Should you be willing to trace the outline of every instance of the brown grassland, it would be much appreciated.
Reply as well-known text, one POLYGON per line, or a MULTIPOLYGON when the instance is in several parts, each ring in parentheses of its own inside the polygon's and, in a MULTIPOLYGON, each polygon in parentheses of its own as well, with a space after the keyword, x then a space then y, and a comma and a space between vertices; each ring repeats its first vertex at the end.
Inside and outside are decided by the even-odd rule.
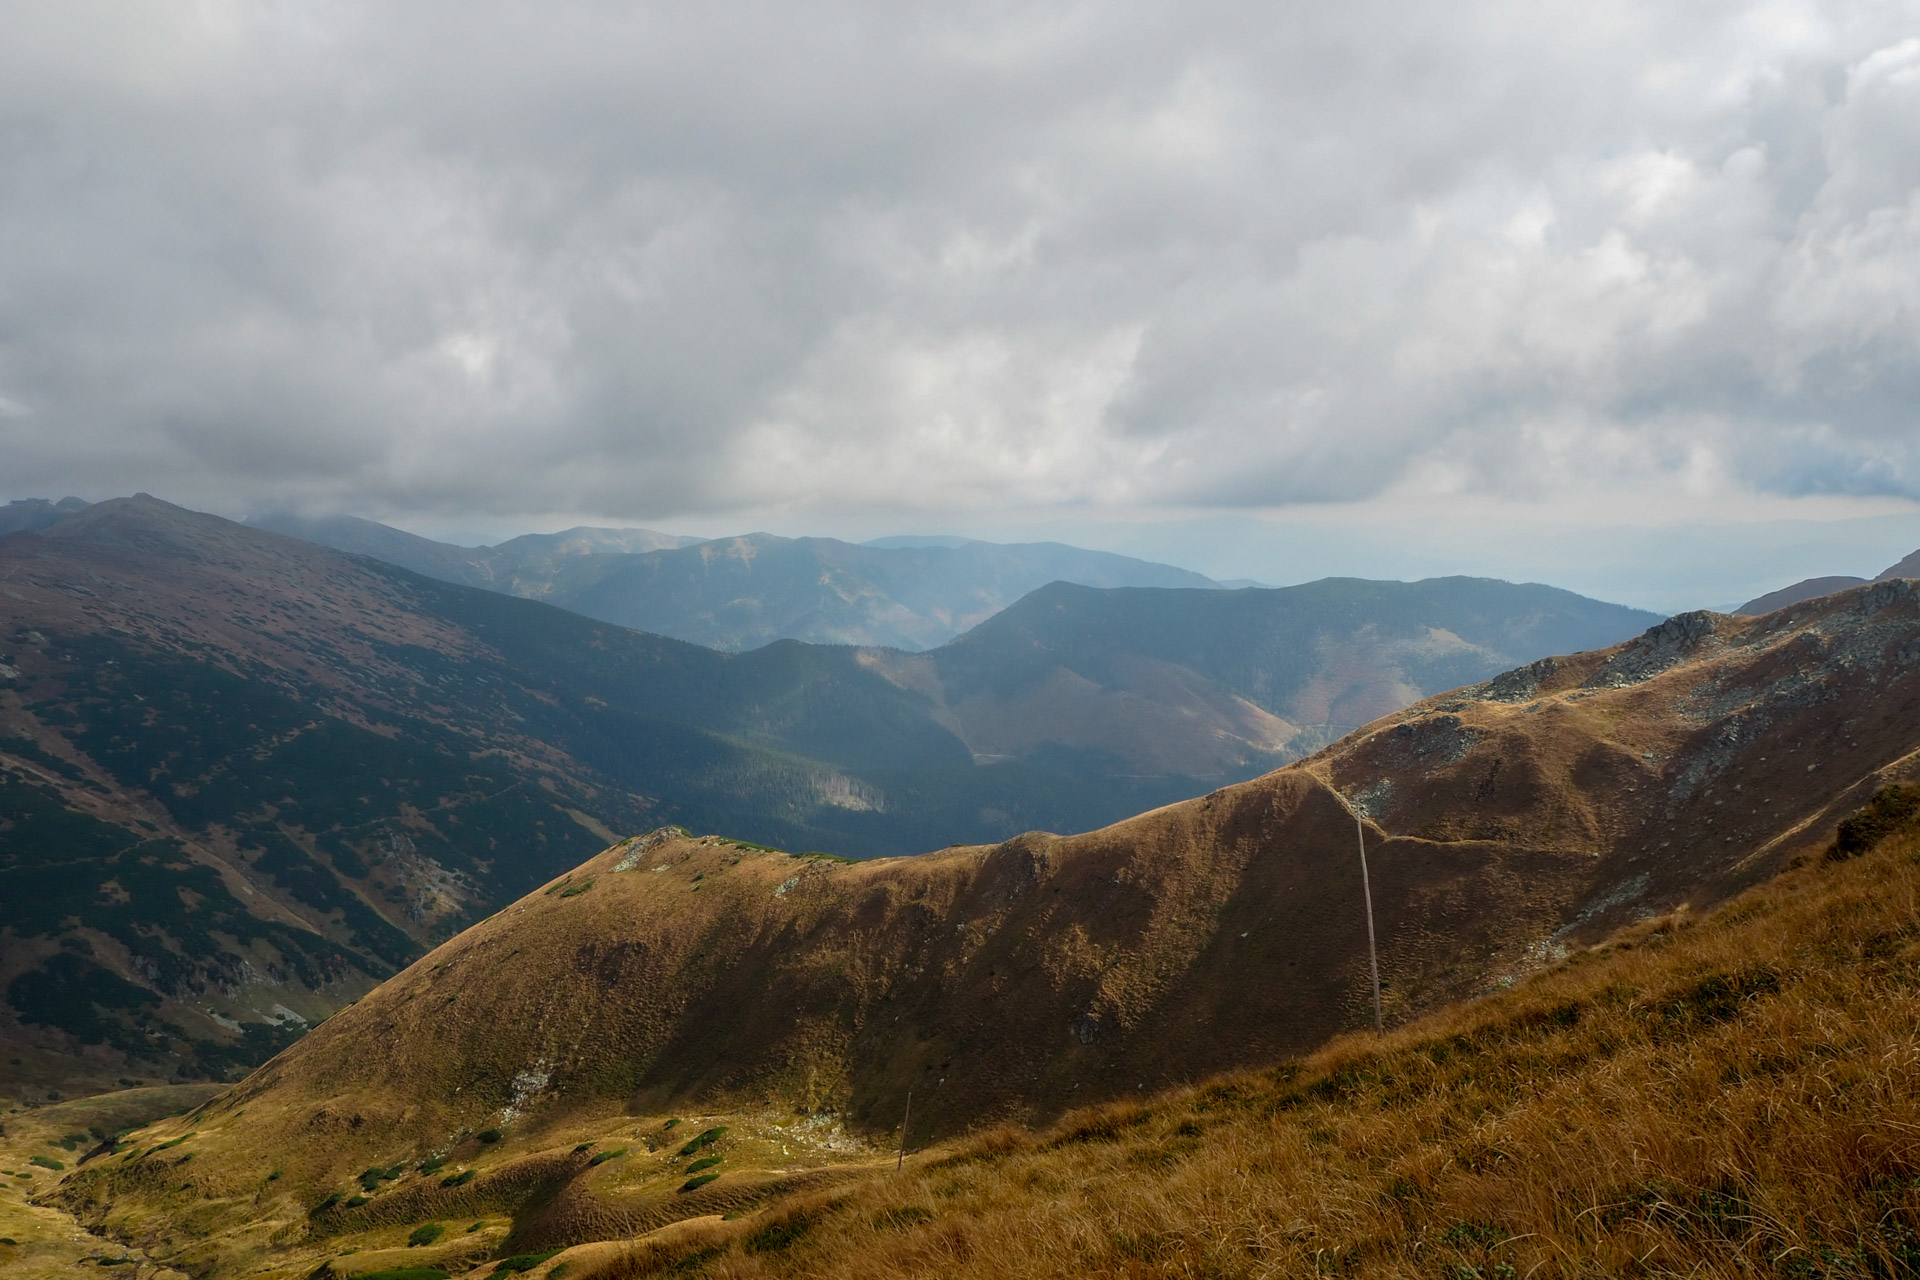
POLYGON ((1901 1276, 1920 1266, 1920 832, 1910 822, 1858 859, 1806 863, 1698 918, 1682 912, 1642 923, 1514 987, 1373 1038, 1349 1036, 1300 1061, 1155 1097, 1071 1114, 1046 1133, 1004 1127, 911 1157, 907 1166, 735 1221, 720 1221, 569 1266, 579 1280, 630 1280, 657 1275, 857 1277, 1280 1276, 1335 1274, 1390 1277, 1901 1276))

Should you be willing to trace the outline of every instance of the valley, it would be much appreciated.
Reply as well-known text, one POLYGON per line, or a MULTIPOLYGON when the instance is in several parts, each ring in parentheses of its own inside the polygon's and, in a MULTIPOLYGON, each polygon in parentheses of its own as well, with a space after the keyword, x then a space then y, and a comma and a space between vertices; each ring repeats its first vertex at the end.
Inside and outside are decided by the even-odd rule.
POLYGON ((1390 715, 1282 770, 1095 831, 854 863, 790 855, 672 825, 620 841, 432 951, 194 1113, 129 1133, 50 1197, 87 1225, 197 1276, 372 1274, 403 1266, 481 1275, 521 1258, 536 1276, 887 1274, 1073 1274, 1076 1266, 1151 1274, 1285 1274, 1317 1257, 1375 1270, 1543 1265, 1557 1255, 1595 1260, 1809 1256, 1895 1266, 1912 1255, 1911 1146, 1899 1134, 1912 1099, 1905 1010, 1917 996, 1910 894, 1920 836, 1915 820, 1920 583, 1893 579, 1757 619, 1682 614, 1617 647, 1543 660, 1390 715), (1354 815, 1367 839, 1390 1036, 1355 1036, 1369 1019, 1354 815), (909 1171, 891 1171, 910 1090, 909 1171), (1837 1070, 1847 1079, 1842 1107, 1816 1107, 1837 1070), (1779 1117, 1761 1136, 1740 1137, 1754 1107, 1779 1117), (1684 1114, 1686 1139, 1646 1144, 1684 1114))
POLYGON ((1347 731, 1352 720, 1545 653, 1630 635, 1651 617, 1542 587, 1447 579, 1415 584, 1333 582, 1277 591, 1052 588, 932 653, 783 642, 735 655, 593 621, 544 604, 436 580, 138 496, 96 504, 25 504, 30 521, 0 542, 0 1043, 0 1085, 35 1102, 136 1083, 234 1078, 435 945, 632 831, 675 825, 774 848, 859 859, 994 842, 1032 831, 1080 832, 1260 774, 1347 731))

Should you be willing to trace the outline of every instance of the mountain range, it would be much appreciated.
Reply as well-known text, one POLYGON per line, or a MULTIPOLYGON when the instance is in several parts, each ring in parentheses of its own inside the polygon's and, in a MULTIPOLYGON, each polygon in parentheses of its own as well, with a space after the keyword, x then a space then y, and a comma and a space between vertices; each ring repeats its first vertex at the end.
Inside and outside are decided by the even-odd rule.
POLYGON ((557 534, 521 536, 494 547, 468 548, 438 543, 357 518, 304 519, 285 515, 256 518, 254 524, 326 546, 382 559, 428 576, 537 599, 598 619, 730 652, 746 651, 782 639, 920 650, 939 646, 1047 582, 1066 581, 1093 587, 1217 587, 1200 573, 1055 543, 1007 544, 948 538, 894 538, 858 545, 829 538, 787 538, 761 533, 705 541, 644 530, 577 528, 557 534))
POLYGON ((445 938, 630 831, 677 825, 759 845, 861 858, 1004 840, 1026 830, 1084 831, 1269 770, 1376 712, 1548 653, 1613 641, 1653 619, 1542 587, 1458 579, 1409 584, 1338 581, 1273 591, 1044 589, 961 639, 928 653, 782 642, 734 655, 594 621, 545 604, 437 580, 138 496, 104 502, 0 539, 0 960, 2 1079, 33 1092, 120 1079, 199 1078, 237 1072, 445 938))
MULTIPOLYGON (((1580 1160, 1631 1146, 1641 1185, 1593 1187, 1595 1232, 1682 1194, 1644 1171, 1686 1166, 1656 1132, 1744 1138, 1686 1191, 1688 1234, 1722 1248, 1778 1217, 1740 1208, 1780 1182, 1777 1160, 1825 1141, 1797 1128, 1764 1169, 1741 1159, 1770 1129, 1719 1121, 1711 1105, 1659 1117, 1637 1094, 1677 1090, 1695 1046, 1713 1046, 1706 1096, 1743 1108, 1739 1091, 1792 1077, 1766 1114, 1829 1125, 1855 1089, 1890 1098, 1837 1020, 1867 1008, 1835 990, 1842 974, 1908 1007, 1912 924, 1874 888, 1907 884, 1912 856, 1879 861, 1816 906, 1780 892, 1718 916, 1709 942, 1693 921, 1792 866, 1851 857, 1920 809, 1920 632, 1920 582, 1895 579, 1759 618, 1681 614, 1618 646, 1538 661, 1398 711, 1279 771, 1078 836, 1025 835, 995 844, 857 864, 785 855, 673 826, 621 840, 433 951, 214 1100, 100 1149, 56 1198, 90 1226, 198 1274, 372 1274, 413 1263, 452 1273, 566 1262, 617 1276, 699 1271, 730 1257, 755 1276, 830 1264, 798 1244, 852 1194, 867 1196, 861 1250, 886 1250, 893 1231, 952 1221, 916 1241, 970 1239, 960 1222, 1017 1190, 963 1172, 1034 1153, 1019 1199, 1031 1209, 1071 1195, 1074 1152, 1117 1148, 1151 1181, 1244 1124, 1299 1127, 1297 1150, 1229 1159, 1244 1189, 1296 1170, 1302 1188, 1366 1165, 1392 1222, 1431 1222, 1431 1236, 1398 1232, 1406 1256, 1502 1263, 1517 1187, 1435 1222, 1422 1206, 1507 1173, 1568 1184, 1549 1218, 1580 1241, 1578 1180, 1555 1165, 1506 1166, 1578 1131, 1580 1160), (1557 985, 1373 1049, 1354 1044, 1307 1070, 1283 1062, 1369 1023, 1367 918, 1377 925, 1383 1012, 1392 1025, 1554 972, 1557 985), (918 1162, 907 1199, 870 1203, 895 1165, 878 1150, 906 1122, 915 1145, 983 1134, 918 1162), (1367 1163, 1370 1152, 1412 1150, 1414 1132, 1437 1144, 1433 1156, 1367 1163), (1656 1127, 1633 1136, 1605 1126, 1630 1109, 1656 1127), (1536 1102, 1544 1111, 1523 1131, 1500 1119, 1536 1102)), ((1180 1260, 1189 1244, 1124 1237, 1144 1203, 1062 1256, 1180 1260)), ((1843 1125, 1832 1166, 1908 1177, 1912 1162, 1843 1125)), ((1248 1265, 1299 1240, 1361 1228, 1320 1217, 1288 1225, 1248 1265)), ((1660 1237, 1646 1224, 1620 1237, 1646 1257, 1660 1237)), ((1834 1186, 1821 1193, 1834 1205, 1880 1194, 1834 1186)), ((1844 1232, 1822 1216, 1803 1232, 1844 1232)))

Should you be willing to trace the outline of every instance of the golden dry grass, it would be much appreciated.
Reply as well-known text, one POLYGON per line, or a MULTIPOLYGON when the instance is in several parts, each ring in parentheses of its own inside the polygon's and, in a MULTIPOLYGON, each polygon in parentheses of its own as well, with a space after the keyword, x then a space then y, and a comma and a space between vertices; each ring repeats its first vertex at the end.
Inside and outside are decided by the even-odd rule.
POLYGON ((1332 1274, 1396 1277, 1899 1276, 1920 1270, 1920 839, 1909 829, 1857 861, 1796 868, 1705 916, 1658 919, 1510 990, 1373 1039, 1348 1038, 1293 1066, 1232 1076, 1142 1102, 1075 1113, 1046 1134, 1001 1128, 912 1161, 905 1172, 769 1209, 716 1242, 640 1246, 596 1269, 595 1280, 667 1274, 755 1277, 1244 1277, 1332 1274))

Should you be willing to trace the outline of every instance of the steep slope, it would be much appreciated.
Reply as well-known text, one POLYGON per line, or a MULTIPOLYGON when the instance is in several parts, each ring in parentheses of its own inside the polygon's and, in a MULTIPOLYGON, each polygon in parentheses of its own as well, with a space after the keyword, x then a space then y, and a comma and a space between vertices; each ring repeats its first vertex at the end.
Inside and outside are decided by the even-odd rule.
POLYGON ((936 698, 956 733, 982 758, 1022 757, 1041 752, 1065 768, 1076 759, 1090 772, 1197 773, 1192 761, 1207 760, 1220 775, 1318 748, 1365 722, 1439 691, 1477 681, 1539 656, 1611 645, 1657 621, 1657 614, 1599 602, 1548 586, 1446 577, 1411 583, 1329 579, 1289 588, 1199 592, 1138 589, 1095 591, 1060 582, 1037 591, 947 646, 923 656, 870 655, 868 661, 891 677, 936 698))
POLYGON ((784 644, 737 657, 597 623, 536 603, 449 585, 144 498, 102 502, 35 533, 0 538, 0 1044, 8 1049, 0 1077, 44 1090, 158 1075, 224 1073, 254 1060, 440 939, 606 844, 614 831, 676 820, 789 847, 866 854, 915 850, 962 835, 989 839, 1032 825, 1094 826, 1166 796, 1165 784, 1087 784, 1025 764, 981 769, 917 696, 862 668, 853 652, 784 644))
POLYGON ((669 829, 622 843, 459 937, 312 1033, 191 1122, 195 1168, 183 1185, 161 1167, 103 1176, 85 1194, 127 1230, 164 1215, 201 1266, 264 1265, 266 1232, 309 1251, 329 1238, 487 1210, 511 1221, 486 1247, 550 1247, 761 1202, 809 1161, 780 1152, 796 1109, 830 1109, 853 1130, 885 1135, 912 1100, 916 1135, 939 1137, 999 1119, 1030 1120, 1310 1049, 1369 1017, 1354 810, 1365 816, 1388 1019, 1395 1022, 1510 982, 1625 923, 1721 900, 1828 846, 1840 818, 1920 762, 1920 584, 1895 580, 1758 620, 1683 614, 1614 649, 1541 662, 1393 715, 1278 773, 1077 837, 1031 834, 994 847, 851 865, 791 859, 669 829), (675 1193, 684 1165, 653 1149, 664 1118, 692 1110, 739 1128, 735 1158, 761 1172, 675 1193), (362 1167, 397 1178, 428 1157, 476 1166, 472 1193, 417 1180, 363 1205, 321 1201, 362 1167), (593 1180, 580 1141, 631 1133, 651 1154, 593 1180), (260 1189, 271 1166, 287 1185, 260 1189))

